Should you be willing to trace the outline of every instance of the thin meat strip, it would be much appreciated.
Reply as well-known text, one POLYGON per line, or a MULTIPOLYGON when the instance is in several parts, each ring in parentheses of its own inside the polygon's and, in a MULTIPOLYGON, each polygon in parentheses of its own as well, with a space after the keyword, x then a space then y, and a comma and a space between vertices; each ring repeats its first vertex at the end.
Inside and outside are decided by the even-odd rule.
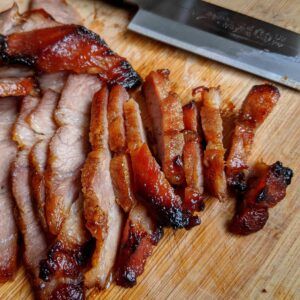
POLYGON ((183 163, 185 175, 186 182, 186 186, 184 194, 184 205, 192 211, 197 211, 202 209, 204 204, 203 201, 204 181, 203 160, 203 150, 201 145, 200 124, 200 119, 198 110, 194 100, 183 107, 183 112, 185 131, 184 130, 185 143, 183 151, 183 163))
POLYGON ((0 100, 0 165, 1 172, 0 175, 0 283, 5 282, 13 278, 17 268, 17 246, 18 232, 14 216, 14 203, 12 195, 10 177, 10 173, 12 162, 14 161, 17 151, 17 147, 10 137, 12 128, 18 112, 17 105, 18 99, 14 98, 6 98, 0 100))
POLYGON ((16 160, 14 162, 12 168, 12 189, 18 211, 18 223, 22 236, 24 246, 23 259, 26 269, 31 277, 35 292, 39 295, 43 287, 39 279, 39 261, 45 256, 47 245, 43 230, 36 216, 31 194, 30 181, 29 153, 31 148, 38 138, 34 132, 30 128, 26 121, 30 113, 37 105, 40 99, 36 97, 27 96, 23 99, 20 113, 15 124, 13 131, 13 139, 18 143, 19 149, 16 160))
POLYGON ((81 169, 88 153, 88 129, 90 118, 90 109, 93 96, 101 87, 101 83, 96 76, 83 74, 81 75, 69 75, 57 107, 55 111, 55 120, 59 127, 52 138, 49 145, 47 165, 45 175, 46 194, 47 194, 45 206, 46 216, 49 232, 55 236, 60 232, 63 222, 68 215, 71 205, 78 197, 81 187, 80 183, 81 169))
POLYGON ((138 104, 132 99, 125 103, 124 109, 125 113, 127 141, 131 159, 134 178, 134 183, 137 194, 140 196, 144 203, 159 219, 162 224, 166 226, 171 226, 174 228, 188 228, 199 224, 200 222, 197 216, 193 217, 189 211, 184 211, 182 205, 182 201, 180 197, 176 195, 174 190, 167 180, 145 142, 143 128, 138 104))
POLYGON ((278 161, 270 166, 264 163, 258 163, 254 168, 253 173, 248 180, 247 185, 247 189, 242 200, 239 204, 235 216, 234 216, 230 225, 230 231, 236 234, 247 235, 261 230, 265 225, 269 216, 268 210, 273 207, 285 197, 287 187, 291 182, 293 175, 293 171, 289 168, 283 166, 281 162, 278 161))
POLYGON ((38 91, 36 83, 34 79, 32 78, 0 78, 0 97, 20 96, 24 96, 29 95, 34 96, 38 94, 38 91))
POLYGON ((226 181, 224 169, 225 164, 224 159, 225 150, 223 146, 223 127, 220 113, 221 97, 219 88, 202 88, 202 94, 203 100, 201 110, 201 121, 206 143, 207 145, 204 154, 204 166, 205 184, 211 194, 220 200, 224 200, 227 194, 226 181))
POLYGON ((226 163, 226 173, 228 185, 239 191, 244 191, 246 187, 245 178, 245 172, 248 168, 248 158, 251 152, 255 134, 256 131, 268 116, 271 112, 279 99, 280 95, 279 91, 276 87, 269 84, 264 84, 255 86, 251 89, 244 102, 241 108, 238 118, 237 118, 229 154, 226 163))
POLYGON ((89 154, 82 171, 82 182, 84 198, 84 211, 87 228, 96 240, 96 248, 92 257, 91 267, 85 274, 85 286, 90 287, 97 286, 101 288, 105 288, 110 283, 111 277, 117 254, 122 229, 123 217, 121 210, 117 204, 110 174, 110 166, 111 156, 108 145, 108 123, 107 118, 108 90, 105 85, 94 97, 92 107, 92 112, 90 130, 90 141, 92 146, 92 150, 89 154))
POLYGON ((169 70, 159 70, 161 71, 152 72, 147 76, 143 87, 143 91, 148 110, 151 117, 153 126, 158 148, 158 153, 162 166, 162 168, 169 182, 174 185, 180 185, 184 183, 184 173, 182 159, 184 143, 184 137, 183 132, 184 128, 182 107, 181 102, 177 95, 171 92, 169 78, 169 70))

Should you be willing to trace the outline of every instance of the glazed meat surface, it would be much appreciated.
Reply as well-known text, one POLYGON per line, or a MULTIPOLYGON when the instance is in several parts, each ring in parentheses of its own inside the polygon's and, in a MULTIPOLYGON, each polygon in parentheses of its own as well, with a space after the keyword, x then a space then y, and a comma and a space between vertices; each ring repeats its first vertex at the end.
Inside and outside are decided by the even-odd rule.
POLYGON ((0 100, 0 151, 1 155, 0 160, 0 166, 1 170, 0 179, 0 255, 0 282, 5 282, 8 280, 12 279, 16 271, 17 265, 17 245, 18 233, 13 211, 14 210, 14 206, 10 182, 10 172, 12 163, 16 156, 17 148, 14 142, 10 139, 12 127, 15 121, 17 113, 17 98, 6 98, 0 100))
POLYGON ((158 148, 158 152, 162 167, 167 179, 171 184, 178 185, 184 183, 184 173, 182 163, 182 158, 184 143, 184 137, 182 132, 184 128, 183 119, 183 114, 180 100, 176 94, 171 92, 169 78, 168 79, 169 71, 167 70, 159 70, 161 71, 152 72, 147 76, 143 87, 143 91, 148 110, 151 117, 158 148))
POLYGON ((256 131, 268 116, 271 112, 278 100, 279 100, 280 94, 277 88, 269 84, 254 86, 250 91, 243 104, 238 117, 236 123, 232 140, 232 143, 226 163, 226 172, 228 184, 239 191, 243 191, 246 187, 244 171, 248 169, 248 158, 251 152, 256 131))
POLYGON ((122 236, 120 247, 120 251, 118 257, 116 277, 116 283, 121 286, 127 287, 131 287, 135 285, 137 281, 137 277, 143 273, 147 258, 151 255, 154 248, 162 237, 163 233, 162 228, 154 221, 152 216, 149 216, 145 207, 138 203, 130 212, 125 225, 122 236))
POLYGON ((283 166, 281 162, 277 162, 269 166, 263 163, 258 163, 255 167, 253 172, 254 174, 248 179, 246 192, 230 225, 230 231, 237 234, 246 235, 259 231, 264 227, 268 219, 268 209, 273 207, 285 197, 287 187, 291 182, 293 175, 293 170, 283 166))
POLYGON ((203 88, 202 93, 203 101, 201 109, 201 121, 206 143, 207 145, 204 154, 204 171, 205 185, 211 194, 220 200, 224 200, 227 194, 226 187, 226 181, 224 169, 224 158, 225 150, 223 146, 223 127, 220 113, 221 97, 220 92, 218 88, 203 88))
POLYGON ((126 133, 131 160, 134 178, 134 183, 136 191, 140 196, 148 207, 154 211, 164 225, 176 228, 189 227, 195 225, 198 221, 197 217, 193 217, 187 212, 183 211, 181 198, 177 195, 166 178, 145 142, 140 113, 138 105, 132 98, 124 106, 125 115, 126 133))
POLYGON ((72 202, 77 199, 80 189, 80 183, 81 169, 85 161, 88 151, 88 129, 90 117, 90 109, 93 96, 101 87, 101 83, 96 76, 88 75, 69 75, 57 107, 55 111, 55 119, 59 127, 52 138, 49 147, 47 168, 45 174, 45 180, 47 195, 45 208, 47 221, 50 233, 57 235, 61 228, 63 221, 68 215, 72 202))
POLYGON ((103 288, 108 284, 111 279, 110 276, 114 266, 117 254, 119 241, 120 240, 123 218, 122 213, 116 202, 110 171, 111 156, 108 145, 108 123, 107 118, 108 90, 105 85, 94 97, 92 107, 92 116, 90 130, 90 141, 92 146, 92 150, 89 154, 82 171, 82 182, 84 198, 84 211, 87 228, 96 240, 96 248, 92 256, 91 267, 85 274, 85 286, 90 287, 97 286, 103 288))
POLYGON ((59 234, 47 252, 46 258, 40 262, 39 275, 40 278, 43 282, 44 287, 40 298, 53 300, 60 299, 67 299, 76 300, 85 298, 83 279, 83 270, 91 254, 92 248, 90 241, 90 236, 85 227, 83 213, 83 199, 81 194, 78 198, 71 206, 70 213, 65 221, 59 234))
POLYGON ((31 95, 33 96, 37 95, 38 92, 36 84, 33 78, 1 78, 0 81, 0 97, 21 96, 31 95))
POLYGON ((183 153, 183 163, 187 187, 185 188, 184 203, 192 209, 191 205, 195 205, 195 210, 199 210, 203 205, 203 196, 202 196, 204 189, 203 161, 203 150, 201 144, 201 139, 199 126, 200 122, 199 114, 195 102, 191 102, 183 107, 183 111, 185 130, 184 135, 185 139, 185 143, 183 153))
POLYGON ((61 71, 71 71, 77 73, 99 74, 103 80, 107 81, 110 85, 120 84, 129 89, 140 84, 140 77, 126 60, 114 53, 98 35, 79 25, 62 25, 52 28, 48 28, 38 29, 26 32, 16 33, 6 36, 1 37, 1 48, 0 52, 3 64, 21 64, 33 67, 40 72, 51 73, 61 71))

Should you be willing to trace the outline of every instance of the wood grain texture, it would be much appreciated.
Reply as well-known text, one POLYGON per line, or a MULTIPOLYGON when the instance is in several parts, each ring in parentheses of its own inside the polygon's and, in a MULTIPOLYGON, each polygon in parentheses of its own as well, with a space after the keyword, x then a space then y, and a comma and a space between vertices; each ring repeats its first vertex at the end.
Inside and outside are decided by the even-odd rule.
MULTIPOLYGON (((138 279, 138 285, 131 289, 125 289, 114 286, 105 291, 90 290, 88 299, 99 299, 300 299, 300 188, 300 94, 290 89, 279 86, 282 96, 276 108, 257 133, 251 161, 261 160, 270 163, 280 160, 295 171, 295 176, 285 199, 270 211, 270 218, 265 228, 256 234, 245 237, 233 236, 226 231, 226 224, 231 219, 234 209, 234 199, 221 204, 214 199, 209 199, 206 210, 202 215, 202 225, 188 232, 181 230, 176 232, 168 230, 147 264, 145 273, 138 279)), ((129 60, 142 76, 147 75, 151 69, 170 68, 174 87, 185 102, 191 98, 191 88, 201 85, 215 86, 220 85, 224 99, 230 99, 239 107, 252 85, 261 83, 266 81, 249 74, 165 45, 126 31, 126 27, 130 18, 130 13, 110 6, 100 1, 71 0, 72 4, 79 8, 85 20, 86 25, 101 35, 112 48, 129 60)), ((300 33, 300 0, 271 0, 267 1, 251 0, 213 0, 212 2, 296 31, 300 33)), ((0 299, 19 299, 26 300, 33 299, 29 284, 24 274, 24 270, 21 266, 14 282, 0 286, 0 299)))

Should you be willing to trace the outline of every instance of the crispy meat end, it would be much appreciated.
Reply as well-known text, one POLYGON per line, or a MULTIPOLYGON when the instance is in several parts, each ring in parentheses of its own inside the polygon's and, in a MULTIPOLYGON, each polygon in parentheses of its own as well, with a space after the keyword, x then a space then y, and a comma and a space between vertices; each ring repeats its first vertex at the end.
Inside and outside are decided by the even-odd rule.
POLYGON ((112 51, 100 36, 80 25, 63 25, 56 27, 39 29, 31 31, 12 34, 8 36, 1 36, 0 41, 0 60, 6 64, 23 64, 29 66, 46 73, 51 73, 61 71, 71 71, 77 73, 99 74, 100 77, 111 85, 119 84, 127 88, 132 88, 140 85, 141 79, 137 73, 127 61, 112 51))
POLYGON ((84 293, 84 288, 83 283, 75 285, 76 284, 62 284, 60 285, 52 292, 50 298, 49 296, 49 300, 82 300, 85 298, 84 293))

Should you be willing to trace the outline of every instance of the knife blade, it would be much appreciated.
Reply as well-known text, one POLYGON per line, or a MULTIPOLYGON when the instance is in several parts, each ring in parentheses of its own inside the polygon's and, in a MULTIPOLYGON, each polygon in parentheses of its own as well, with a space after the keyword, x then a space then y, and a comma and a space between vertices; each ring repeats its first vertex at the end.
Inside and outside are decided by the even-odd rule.
POLYGON ((199 0, 127 0, 128 3, 138 5, 139 9, 127 28, 133 31, 160 41, 205 57, 268 79, 296 89, 300 91, 300 35, 294 32, 236 12, 199 0))

